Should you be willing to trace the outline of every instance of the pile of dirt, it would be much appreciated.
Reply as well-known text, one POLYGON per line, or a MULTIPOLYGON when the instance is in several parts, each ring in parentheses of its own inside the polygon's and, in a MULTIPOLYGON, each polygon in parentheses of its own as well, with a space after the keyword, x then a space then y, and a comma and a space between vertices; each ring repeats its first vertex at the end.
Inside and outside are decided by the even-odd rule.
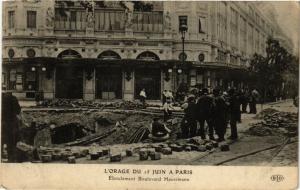
POLYGON ((98 130, 102 130, 102 128, 108 127, 114 125, 117 121, 122 120, 126 118, 125 114, 112 113, 104 112, 94 112, 84 111, 73 113, 67 113, 45 112, 32 112, 28 111, 22 113, 22 119, 23 127, 30 126, 32 122, 35 122, 37 126, 45 125, 49 125, 48 126, 52 124, 58 127, 60 126, 67 125, 71 123, 75 123, 89 129, 97 131, 98 130), (99 127, 99 129, 96 128, 99 127), (98 125, 95 124, 97 123, 98 125))
POLYGON ((274 114, 275 113, 280 112, 277 110, 272 108, 268 108, 263 110, 253 118, 259 119, 263 119, 265 116, 274 114))
POLYGON ((296 113, 285 112, 281 112, 277 111, 276 112, 269 110, 269 111, 265 113, 262 117, 263 121, 256 123, 250 128, 249 127, 248 133, 251 135, 261 136, 278 135, 283 135, 291 137, 299 135, 298 134, 298 117, 296 113))
MULTIPOLYGON (((84 107, 91 108, 98 108, 111 107, 121 109, 130 109, 128 110, 135 109, 142 109, 150 105, 146 104, 145 107, 141 102, 137 101, 122 101, 109 103, 93 101, 78 100, 62 99, 53 99, 51 100, 44 100, 41 106, 48 107, 56 107, 75 108, 80 108, 84 107)), ((156 105, 151 105, 152 107, 156 105)))
MULTIPOLYGON (((22 113, 22 128, 31 128, 33 122, 38 132, 36 133, 39 140, 34 143, 42 146, 51 145, 52 143, 48 140, 44 142, 39 142, 47 136, 48 137, 44 139, 50 139, 48 134, 52 131, 67 131, 71 128, 65 126, 80 126, 81 129, 86 131, 86 136, 103 134, 109 131, 113 128, 116 128, 116 132, 113 133, 101 139, 95 143, 102 145, 119 144, 126 143, 129 136, 133 134, 135 131, 141 127, 149 127, 152 121, 154 116, 150 114, 149 115, 143 114, 120 113, 98 112, 94 112, 84 111, 73 113, 39 112, 32 112, 28 111, 22 113), (122 123, 122 125, 116 126, 117 123, 122 123)), ((71 140, 75 140, 75 138, 80 138, 84 136, 82 134, 78 135, 78 131, 75 130, 74 135, 69 138, 71 142, 71 140)), ((65 143, 68 141, 60 141, 59 139, 58 143, 65 143)), ((74 127, 72 128, 76 129, 79 127, 74 127)))

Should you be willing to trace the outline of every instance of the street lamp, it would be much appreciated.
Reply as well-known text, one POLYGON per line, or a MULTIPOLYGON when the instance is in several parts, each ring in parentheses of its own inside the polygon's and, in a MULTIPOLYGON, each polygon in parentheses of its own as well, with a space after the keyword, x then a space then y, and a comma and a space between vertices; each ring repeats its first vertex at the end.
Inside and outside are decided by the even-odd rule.
MULTIPOLYGON (((186 33, 188 29, 187 22, 187 16, 180 16, 179 19, 179 30, 181 34, 182 44, 182 52, 179 57, 182 63, 183 66, 184 64, 184 62, 187 57, 184 51, 185 39, 185 33, 186 33)), ((182 72, 182 69, 179 68, 178 71, 179 76, 182 72)), ((177 82, 178 84, 178 80, 177 78, 177 82)))
POLYGON ((181 56, 182 54, 181 58, 182 64, 184 64, 184 60, 186 59, 185 53, 184 53, 185 33, 186 33, 188 29, 187 24, 187 18, 186 16, 183 16, 179 17, 180 21, 179 19, 180 24, 179 26, 179 30, 181 34, 182 44, 182 52, 181 56))

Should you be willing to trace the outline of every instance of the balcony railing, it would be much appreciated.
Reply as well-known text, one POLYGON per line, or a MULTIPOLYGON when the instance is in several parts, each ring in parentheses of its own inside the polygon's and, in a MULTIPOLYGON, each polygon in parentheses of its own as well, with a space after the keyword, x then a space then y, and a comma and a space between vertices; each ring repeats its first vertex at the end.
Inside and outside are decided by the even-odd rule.
POLYGON ((94 27, 95 31, 113 31, 124 30, 125 28, 125 15, 124 11, 120 10, 98 10, 96 11, 95 12, 95 23, 94 27))
POLYGON ((55 18, 55 30, 59 30, 74 31, 82 31, 86 29, 86 12, 83 10, 78 10, 76 11, 71 11, 69 15, 62 16, 59 12, 60 11, 56 11, 55 18))
MULTIPOLYGON (((125 31, 125 22, 126 24, 125 12, 124 10, 96 9, 94 17, 94 28, 95 32, 108 31, 125 31)), ((134 32, 159 32, 157 33, 163 32, 163 12, 157 11, 151 12, 133 12, 132 24, 131 26, 134 32)), ((55 25, 54 29, 57 31, 83 31, 87 28, 86 15, 87 17, 85 10, 77 9, 68 12, 68 14, 62 16, 58 9, 56 10, 55 17, 55 25)))
POLYGON ((139 32, 163 32, 163 12, 134 12, 133 17, 133 30, 139 32))

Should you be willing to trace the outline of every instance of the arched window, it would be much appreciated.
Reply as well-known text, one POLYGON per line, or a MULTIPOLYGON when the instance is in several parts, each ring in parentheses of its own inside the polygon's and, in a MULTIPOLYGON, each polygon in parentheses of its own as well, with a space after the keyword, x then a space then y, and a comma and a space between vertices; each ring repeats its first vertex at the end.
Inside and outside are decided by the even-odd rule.
POLYGON ((137 58, 137 59, 146 60, 159 60, 159 57, 154 53, 149 51, 145 51, 147 52, 144 52, 138 55, 137 58))
POLYGON ((65 50, 60 53, 57 57, 63 59, 79 58, 83 57, 76 51, 71 49, 67 49, 69 50, 65 50))
POLYGON ((105 51, 103 52, 98 55, 98 59, 107 60, 117 59, 121 59, 120 55, 113 51, 105 51))

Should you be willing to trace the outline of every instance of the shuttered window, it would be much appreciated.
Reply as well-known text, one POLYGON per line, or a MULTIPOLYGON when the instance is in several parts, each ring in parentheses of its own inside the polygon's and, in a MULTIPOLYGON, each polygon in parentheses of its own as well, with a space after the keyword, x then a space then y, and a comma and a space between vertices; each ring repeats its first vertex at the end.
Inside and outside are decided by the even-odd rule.
POLYGON ((27 11, 27 28, 36 28, 36 11, 27 11))
POLYGON ((14 28, 15 16, 15 12, 13 11, 8 11, 8 28, 14 28))

